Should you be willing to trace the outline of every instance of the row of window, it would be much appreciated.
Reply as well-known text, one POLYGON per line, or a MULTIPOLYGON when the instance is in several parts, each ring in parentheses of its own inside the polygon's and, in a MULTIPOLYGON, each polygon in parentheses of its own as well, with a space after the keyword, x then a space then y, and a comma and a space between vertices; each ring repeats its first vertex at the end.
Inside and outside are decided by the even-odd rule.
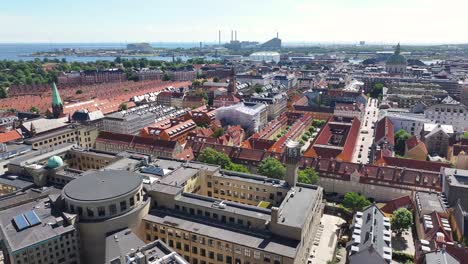
MULTIPOLYGON (((112 216, 118 213, 117 208, 117 204, 112 204, 108 206, 107 205, 108 211, 106 214, 106 207, 104 206, 100 206, 96 208, 92 208, 88 207, 85 208, 87 217, 93 217, 97 216, 99 217, 112 216)), ((120 201, 119 204, 120 212, 123 212, 127 210, 128 206, 131 207, 135 205, 135 197, 130 197, 127 204, 127 200, 120 201)), ((77 213, 79 216, 83 216, 85 212, 84 211, 83 207, 79 206, 76 206, 76 209, 73 204, 69 204, 69 211, 72 213, 77 213)), ((136 202, 140 202, 140 201, 143 197, 142 192, 141 190, 140 192, 136 193, 136 202)))
MULTIPOLYGON (((222 262, 226 261, 227 264, 232 263, 232 258, 230 255, 234 251, 235 255, 244 256, 248 258, 252 257, 257 260, 262 260, 266 263, 272 263, 279 264, 281 261, 281 256, 264 253, 262 259, 262 252, 257 250, 253 250, 249 248, 245 248, 236 245, 232 246, 228 243, 223 244, 222 242, 211 239, 205 239, 205 237, 195 235, 195 234, 190 235, 187 233, 175 230, 161 226, 153 225, 153 231, 156 232, 159 228, 159 232, 162 236, 158 237, 156 234, 153 238, 150 233, 146 232, 146 240, 149 241, 161 239, 165 243, 180 253, 191 253, 192 257, 192 263, 196 263, 196 259, 193 255, 199 255, 199 256, 222 262), (187 240, 214 248, 216 243, 218 250, 224 250, 228 255, 224 256, 222 252, 215 252, 205 248, 192 245, 171 239, 174 235, 176 233, 176 237, 183 238, 187 240)), ((146 229, 151 231, 151 225, 146 222, 146 229)), ((236 259, 236 263, 240 263, 241 259, 236 259)), ((187 255, 186 260, 190 262, 190 259, 187 255)), ((243 263, 249 263, 247 261, 243 263)))
POLYGON ((194 208, 188 208, 184 206, 181 206, 176 204, 175 207, 176 210, 185 214, 213 219, 213 220, 222 222, 223 223, 228 223, 242 225, 248 227, 252 226, 250 221, 244 221, 243 219, 232 217, 233 216, 230 217, 223 215, 215 213, 212 213, 208 211, 204 211, 200 209, 195 210, 194 208))

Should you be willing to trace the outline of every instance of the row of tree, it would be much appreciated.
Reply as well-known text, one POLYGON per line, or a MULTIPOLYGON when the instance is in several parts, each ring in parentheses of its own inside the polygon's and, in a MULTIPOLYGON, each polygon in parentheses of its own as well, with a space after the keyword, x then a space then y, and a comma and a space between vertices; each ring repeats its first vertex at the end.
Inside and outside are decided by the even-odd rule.
MULTIPOLYGON (((126 73, 129 80, 137 81, 139 79, 133 70, 142 68, 159 69, 163 71, 170 69, 177 69, 185 67, 190 67, 195 64, 211 63, 213 61, 207 61, 202 58, 197 58, 189 59, 185 62, 180 59, 173 61, 166 61, 150 60, 146 58, 138 58, 126 59, 118 57, 113 61, 107 61, 101 60, 90 62, 68 62, 64 59, 51 59, 45 58, 41 60, 37 58, 30 61, 22 61, 0 60, 0 98, 7 97, 6 89, 12 85, 48 84, 56 81, 59 72, 80 71, 90 71, 103 70, 111 68, 122 68, 126 73), (44 67, 48 64, 53 64, 52 68, 44 67)), ((164 80, 170 80, 169 75, 164 75, 164 80)))
MULTIPOLYGON (((215 150, 211 148, 206 148, 199 154, 197 160, 201 162, 215 165, 219 165, 223 169, 247 173, 249 172, 248 168, 240 164, 237 164, 231 161, 231 159, 224 153, 215 150)), ((281 162, 274 158, 268 157, 262 161, 258 167, 258 173, 261 175, 269 177, 269 178, 282 179, 286 176, 286 168, 281 162)), ((306 168, 306 169, 298 171, 298 182, 308 184, 317 184, 319 181, 319 176, 313 168, 306 168)))

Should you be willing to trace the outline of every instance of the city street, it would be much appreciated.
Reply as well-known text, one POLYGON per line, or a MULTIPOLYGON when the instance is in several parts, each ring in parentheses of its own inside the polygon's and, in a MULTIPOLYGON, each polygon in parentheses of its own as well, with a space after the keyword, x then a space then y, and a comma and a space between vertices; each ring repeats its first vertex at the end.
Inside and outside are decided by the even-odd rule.
POLYGON ((370 156, 370 149, 373 143, 374 135, 375 124, 378 120, 378 100, 376 99, 370 98, 367 103, 364 116, 361 122, 360 132, 358 138, 355 149, 354 150, 352 162, 361 163, 365 164, 369 163, 370 156))

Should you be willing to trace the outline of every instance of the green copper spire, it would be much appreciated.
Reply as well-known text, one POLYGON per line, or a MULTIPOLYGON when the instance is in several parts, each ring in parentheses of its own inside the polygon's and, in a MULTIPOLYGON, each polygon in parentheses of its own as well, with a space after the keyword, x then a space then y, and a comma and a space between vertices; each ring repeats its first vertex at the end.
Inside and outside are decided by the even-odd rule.
POLYGON ((399 55, 401 51, 400 44, 401 43, 398 43, 395 50, 394 54, 397 55, 399 55))
POLYGON ((55 106, 63 105, 60 95, 56 86, 55 81, 52 85, 52 105, 55 106))

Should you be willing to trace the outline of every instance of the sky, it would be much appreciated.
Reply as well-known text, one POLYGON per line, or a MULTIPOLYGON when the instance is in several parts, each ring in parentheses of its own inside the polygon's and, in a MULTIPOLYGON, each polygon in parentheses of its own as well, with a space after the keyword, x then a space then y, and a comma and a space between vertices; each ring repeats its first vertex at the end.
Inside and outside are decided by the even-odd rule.
POLYGON ((265 41, 275 36, 277 31, 283 42, 342 43, 353 43, 362 40, 375 43, 392 43, 399 42, 407 44, 415 43, 468 43, 468 0, 273 0, 123 0, 0 0, 0 43, 31 42, 59 43, 70 42, 117 42, 121 43, 140 42, 218 42, 218 30, 222 30, 222 42, 229 42, 231 30, 237 30, 238 40, 265 41))

